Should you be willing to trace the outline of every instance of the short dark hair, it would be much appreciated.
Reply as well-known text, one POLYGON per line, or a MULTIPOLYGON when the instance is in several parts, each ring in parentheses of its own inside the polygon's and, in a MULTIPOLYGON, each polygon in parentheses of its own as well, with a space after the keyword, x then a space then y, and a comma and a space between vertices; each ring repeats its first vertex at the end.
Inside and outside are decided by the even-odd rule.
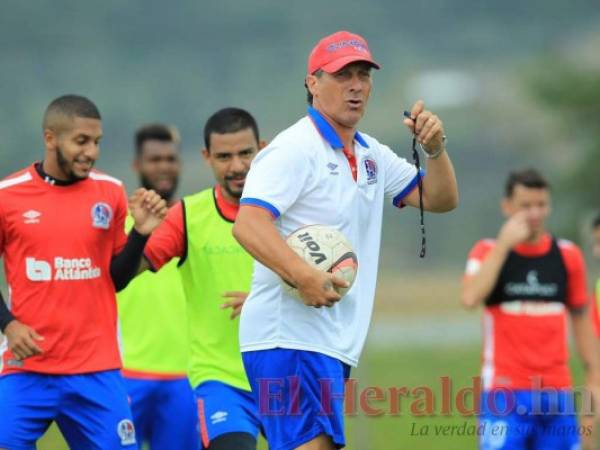
POLYGON ((163 142, 171 142, 177 144, 179 143, 179 139, 177 130, 175 127, 159 123, 145 124, 136 131, 134 140, 136 156, 140 156, 142 151, 143 146, 146 141, 155 140, 163 142))
POLYGON ((510 172, 505 184, 505 197, 508 198, 512 197, 514 190, 517 185, 521 185, 528 188, 541 189, 550 189, 550 185, 548 182, 540 172, 531 168, 525 169, 510 172))
POLYGON ((599 227, 600 227, 600 212, 595 218, 592 223, 592 228, 595 229, 599 227))
POLYGON ((77 117, 82 118, 87 118, 101 120, 101 116, 97 107, 92 101, 85 97, 78 95, 68 94, 70 95, 64 95, 53 100, 46 109, 43 119, 43 129, 52 129, 56 131, 62 127, 65 118, 72 119, 77 117))
POLYGON ((205 147, 210 151, 210 137, 212 133, 221 134, 228 134, 237 132, 249 128, 253 129, 257 144, 259 141, 259 130, 255 119, 250 113, 243 109, 232 107, 228 107, 215 112, 207 121, 204 128, 204 137, 205 147))
MULTIPOLYGON (((313 96, 309 90, 305 80, 305 82, 304 85, 306 90, 307 98, 307 102, 309 106, 312 106, 313 104, 313 96)), ((314 75, 317 77, 321 77, 323 73, 323 71, 322 69, 318 69, 313 75, 314 75)))

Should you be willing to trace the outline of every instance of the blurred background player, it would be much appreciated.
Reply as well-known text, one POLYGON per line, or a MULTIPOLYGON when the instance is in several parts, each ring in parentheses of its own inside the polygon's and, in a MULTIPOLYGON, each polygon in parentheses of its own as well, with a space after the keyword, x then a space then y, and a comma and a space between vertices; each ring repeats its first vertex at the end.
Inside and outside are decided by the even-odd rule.
POLYGON ((424 210, 440 212, 449 211, 458 204, 458 192, 453 167, 445 148, 443 123, 419 101, 412 107, 411 118, 403 122, 415 134, 427 158, 427 176, 372 137, 357 131, 358 124, 365 113, 372 87, 371 70, 380 67, 373 60, 366 41, 359 35, 341 31, 321 39, 308 56, 308 69, 305 79, 310 107, 307 115, 285 130, 256 158, 249 173, 234 230, 235 237, 257 259, 250 296, 241 314, 240 341, 244 363, 257 404, 268 404, 270 395, 261 380, 274 379, 275 397, 284 400, 268 410, 261 410, 261 418, 270 448, 274 450, 303 449, 328 450, 345 446, 345 433, 342 406, 344 383, 352 366, 356 366, 365 341, 373 308, 380 247, 383 209, 386 197, 396 206, 419 206, 419 193, 416 188, 422 178, 424 210), (342 300, 334 287, 345 286, 345 281, 311 267, 287 246, 283 238, 301 226, 324 223, 340 230, 350 241, 358 258, 359 269, 354 285, 342 300), (298 288, 304 302, 283 293, 279 276, 298 288), (320 380, 329 380, 336 400, 323 398, 320 380))
POLYGON ((0 348, 0 449, 31 449, 54 420, 71 448, 107 450, 137 447, 127 396, 120 372, 121 362, 117 342, 117 311, 115 291, 124 287, 137 271, 147 237, 166 215, 166 204, 155 192, 139 189, 131 196, 129 205, 135 228, 125 235, 124 221, 127 214, 127 201, 122 183, 116 179, 92 169, 98 157, 102 129, 100 112, 88 98, 72 95, 56 98, 48 107, 43 118, 44 159, 0 181, 0 256, 4 256, 5 272, 9 287, 8 309, 0 299, 0 329, 7 338, 0 348))
MULTIPOLYGON (((123 363, 123 373, 130 401, 139 444, 148 443, 150 450, 197 450, 199 446, 196 405, 191 387, 187 378, 188 337, 185 310, 185 297, 177 266, 178 259, 174 258, 156 273, 146 272, 135 278, 118 296, 118 305, 123 363)), ((177 203, 176 193, 181 168, 178 132, 164 124, 149 124, 138 129, 135 135, 135 155, 133 167, 142 187, 155 190, 166 202, 169 207, 177 203)), ((129 216, 126 224, 128 229, 134 224, 129 216)))
POLYGON ((212 450, 255 450, 260 424, 241 359, 238 336, 239 314, 249 289, 252 270, 252 259, 234 239, 231 231, 238 209, 250 163, 264 144, 260 139, 256 121, 248 112, 237 108, 227 108, 217 112, 208 119, 204 129, 205 147, 202 151, 203 157, 212 170, 216 181, 216 186, 187 197, 171 208, 163 225, 154 233, 145 250, 145 256, 150 267, 157 270, 173 258, 177 259, 187 301, 190 361, 188 374, 197 399, 200 433, 203 447, 212 450))
MULTIPOLYGON (((600 300, 600 275, 594 284, 594 288, 592 298, 592 318, 594 323, 597 336, 600 337, 600 308, 598 304, 600 300)), ((600 213, 595 218, 592 224, 593 252, 594 257, 598 260, 600 260, 600 213)))
POLYGON ((484 304, 483 327, 483 352, 481 414, 480 420, 491 430, 495 424, 504 428, 496 434, 484 433, 480 442, 481 449, 576 449, 580 439, 574 410, 571 375, 568 367, 567 312, 570 317, 576 346, 586 372, 588 387, 597 390, 600 374, 600 358, 587 308, 587 290, 584 258, 580 249, 571 242, 553 237, 546 229, 545 223, 551 211, 550 187, 544 177, 535 169, 511 172, 506 182, 501 211, 507 218, 496 239, 479 240, 469 253, 461 296, 461 303, 469 308, 484 304), (507 390, 504 394, 495 392, 499 388, 507 390))

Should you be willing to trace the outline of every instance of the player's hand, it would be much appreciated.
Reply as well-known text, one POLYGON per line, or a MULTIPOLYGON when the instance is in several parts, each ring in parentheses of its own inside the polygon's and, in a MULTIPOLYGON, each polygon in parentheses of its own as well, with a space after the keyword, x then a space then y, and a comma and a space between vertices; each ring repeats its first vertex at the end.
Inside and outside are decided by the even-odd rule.
POLYGON ((162 222, 166 215, 168 210, 166 201, 159 196, 154 190, 147 190, 143 188, 138 188, 132 195, 129 200, 129 206, 130 212, 134 220, 134 226, 137 232, 143 235, 147 236, 162 222))
POLYGON ((425 105, 422 100, 418 100, 413 106, 411 110, 411 116, 414 120, 408 118, 404 118, 403 122, 417 138, 417 142, 421 144, 426 152, 431 154, 437 152, 443 147, 444 141, 444 130, 442 121, 434 114, 431 111, 425 110, 425 105))
POLYGON ((241 314, 242 307, 245 301, 249 294, 245 292, 233 291, 223 292, 222 297, 230 299, 221 305, 221 309, 232 308, 230 319, 233 319, 237 317, 241 314))
POLYGON ((330 307, 334 306, 341 298, 340 294, 337 292, 336 288, 345 288, 349 287, 349 283, 344 280, 339 278, 328 272, 323 272, 313 268, 309 267, 306 273, 301 276, 296 286, 305 305, 319 308, 323 306, 330 307))
POLYGON ((5 328, 4 333, 7 339, 8 348, 13 354, 17 360, 23 360, 29 357, 41 354, 44 352, 43 351, 37 342, 44 341, 43 337, 37 334, 35 330, 23 324, 17 320, 12 320, 5 328))
POLYGON ((526 219, 526 213, 522 211, 515 214, 507 220, 501 228, 497 238, 497 242, 509 249, 513 248, 516 245, 528 239, 531 235, 532 231, 526 219))

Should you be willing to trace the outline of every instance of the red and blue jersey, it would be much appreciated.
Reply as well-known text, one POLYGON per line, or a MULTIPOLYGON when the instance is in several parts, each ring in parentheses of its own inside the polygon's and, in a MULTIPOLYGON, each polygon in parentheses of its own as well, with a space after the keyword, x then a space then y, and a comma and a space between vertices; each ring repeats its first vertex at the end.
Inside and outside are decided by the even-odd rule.
POLYGON ((63 186, 56 185, 41 176, 33 165, 0 181, 0 255, 4 260, 5 273, 9 290, 9 308, 17 320, 32 328, 45 339, 39 343, 44 353, 18 362, 4 344, 0 347, 0 368, 2 374, 25 371, 53 374, 78 374, 120 368, 121 364, 117 340, 117 313, 115 291, 109 268, 112 257, 122 249, 126 242, 124 223, 127 212, 127 201, 124 188, 119 180, 94 170, 87 179, 63 186))
MULTIPOLYGON (((573 243, 563 240, 556 241, 546 233, 537 244, 519 244, 510 253, 517 258, 508 258, 499 280, 506 292, 501 295, 494 290, 495 299, 487 300, 483 318, 483 356, 482 379, 485 389, 500 387, 529 390, 542 387, 571 388, 571 375, 568 367, 567 310, 585 307, 588 299, 584 258, 580 249, 573 243), (522 267, 518 268, 523 274, 522 279, 506 270, 518 260, 522 267), (564 277, 556 276, 560 271, 556 270, 549 259, 559 259, 559 265, 564 268, 564 277), (564 298, 556 299, 554 293, 559 291, 564 298), (509 275, 505 281, 502 276, 505 272, 509 275), (551 258, 554 251, 557 257, 551 258)), ((469 254, 466 273, 467 278, 477 273, 481 265, 495 244, 494 240, 487 239, 477 242, 469 254)))

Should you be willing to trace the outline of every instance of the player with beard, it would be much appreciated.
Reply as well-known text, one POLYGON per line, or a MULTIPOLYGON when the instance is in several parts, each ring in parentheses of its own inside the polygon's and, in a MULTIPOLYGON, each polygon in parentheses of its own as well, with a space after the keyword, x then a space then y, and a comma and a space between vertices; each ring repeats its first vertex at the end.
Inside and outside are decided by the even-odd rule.
POLYGON ((234 239, 231 232, 237 213, 246 177, 252 160, 263 146, 255 120, 248 112, 237 108, 225 108, 212 115, 205 124, 203 157, 212 170, 216 181, 214 187, 186 197, 171 208, 165 222, 154 233, 144 252, 149 267, 156 271, 174 258, 179 258, 178 264, 186 296, 189 337, 189 363, 188 376, 196 395, 199 418, 199 428, 203 448, 213 450, 255 450, 260 423, 241 360, 238 336, 239 321, 238 317, 250 286, 253 260, 234 239))
MULTIPOLYGON (((185 314, 185 297, 175 258, 156 273, 146 272, 135 279, 118 296, 118 301, 125 383, 130 398, 134 422, 140 444, 147 443, 151 450, 197 450, 199 444, 196 430, 197 416, 193 393, 187 379, 187 324, 185 314)), ((175 129, 162 124, 150 124, 140 128, 135 134, 135 155, 133 167, 143 187, 155 190, 171 206, 177 204, 176 192, 181 168, 178 136, 175 129)), ((128 218, 127 228, 132 227, 132 220, 128 218)))
POLYGON ((97 108, 88 98, 68 94, 49 104, 43 119, 44 159, 0 181, 0 256, 4 256, 4 265, 9 288, 8 307, 0 298, 0 331, 7 337, 0 347, 0 449, 35 449, 35 443, 55 420, 71 448, 107 450, 137 448, 133 423, 125 389, 120 373, 121 363, 117 342, 117 312, 115 291, 123 288, 138 270, 144 245, 150 234, 166 215, 166 204, 155 192, 140 188, 130 197, 129 208, 134 224, 129 236, 125 234, 124 222, 127 214, 127 201, 121 181, 92 169, 99 155, 99 143, 102 136, 101 118, 97 108))

